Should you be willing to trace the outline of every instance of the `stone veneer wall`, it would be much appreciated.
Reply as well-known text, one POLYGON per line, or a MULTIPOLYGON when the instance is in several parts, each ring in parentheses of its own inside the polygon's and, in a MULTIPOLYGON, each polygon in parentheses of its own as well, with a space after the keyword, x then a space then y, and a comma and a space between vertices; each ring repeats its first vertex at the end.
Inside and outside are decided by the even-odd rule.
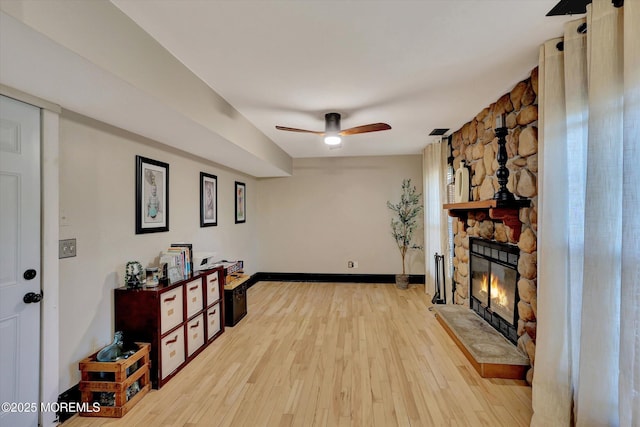
POLYGON ((518 198, 531 199, 531 207, 520 209, 519 216, 523 228, 520 237, 516 242, 512 230, 501 222, 490 219, 486 212, 469 212, 466 225, 456 218, 453 223, 455 254, 453 261, 456 286, 455 303, 469 306, 469 236, 475 236, 503 243, 516 244, 520 249, 518 268, 520 279, 517 286, 520 300, 517 307, 520 319, 517 326, 518 336, 518 347, 528 354, 532 367, 527 373, 527 382, 532 383, 535 360, 537 298, 537 184, 538 158, 537 128, 538 110, 537 103, 538 83, 538 71, 536 67, 527 79, 518 83, 511 91, 483 110, 451 136, 455 170, 463 159, 470 170, 470 200, 474 201, 492 199, 495 192, 499 187, 495 172, 498 168, 496 157, 498 146, 494 131, 496 115, 506 114, 508 166, 510 173, 507 188, 518 198))

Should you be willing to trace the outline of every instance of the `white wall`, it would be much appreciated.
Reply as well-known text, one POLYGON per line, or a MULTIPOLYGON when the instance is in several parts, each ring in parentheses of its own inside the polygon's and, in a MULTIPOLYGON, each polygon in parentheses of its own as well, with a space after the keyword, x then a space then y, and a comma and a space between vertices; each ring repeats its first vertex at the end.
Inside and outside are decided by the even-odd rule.
MULTIPOLYGON (((422 193, 422 155, 403 156, 294 159, 293 177, 262 179, 258 181, 258 194, 257 209, 259 216, 258 242, 260 257, 259 270, 269 272, 339 273, 368 274, 392 274, 401 273, 402 267, 400 254, 390 233, 391 212, 386 206, 387 201, 397 202, 400 196, 402 179, 411 178, 418 191, 422 193), (358 269, 347 269, 348 260, 358 261, 358 269)), ((418 251, 413 251, 409 257, 408 274, 424 274, 424 255, 418 251)), ((415 235, 422 244, 423 234, 420 229, 415 235)))
POLYGON ((77 257, 60 260, 59 318, 60 334, 60 393, 79 382, 78 361, 110 342, 113 335, 113 289, 123 285, 123 274, 126 261, 138 260, 144 265, 153 263, 161 250, 178 241, 191 242, 195 251, 216 250, 221 258, 245 260, 246 271, 251 274, 257 270, 257 250, 253 243, 257 228, 256 213, 256 183, 255 179, 230 170, 152 141, 68 111, 63 111, 60 120, 60 209, 66 219, 60 226, 60 239, 77 238, 77 257), (135 235, 135 158, 136 154, 169 163, 170 232, 135 235), (199 175, 201 171, 218 175, 218 227, 199 228, 199 175), (247 223, 234 224, 234 184, 236 180, 247 183, 247 223))

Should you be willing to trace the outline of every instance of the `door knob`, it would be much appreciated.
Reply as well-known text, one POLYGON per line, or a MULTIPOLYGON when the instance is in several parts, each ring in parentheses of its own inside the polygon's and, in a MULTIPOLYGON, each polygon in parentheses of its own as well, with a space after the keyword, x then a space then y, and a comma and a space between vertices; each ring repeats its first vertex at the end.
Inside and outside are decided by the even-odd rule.
POLYGON ((37 303, 41 301, 43 296, 43 292, 38 293, 30 292, 26 294, 25 294, 23 298, 24 303, 37 303))
POLYGON ((27 269, 23 274, 24 279, 27 280, 31 280, 35 278, 37 274, 35 269, 27 269))

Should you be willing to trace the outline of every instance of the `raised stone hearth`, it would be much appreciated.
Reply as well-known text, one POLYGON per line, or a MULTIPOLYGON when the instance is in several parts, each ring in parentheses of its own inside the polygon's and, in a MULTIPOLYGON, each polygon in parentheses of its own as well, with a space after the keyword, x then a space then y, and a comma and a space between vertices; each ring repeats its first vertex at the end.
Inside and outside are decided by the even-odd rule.
POLYGON ((463 352, 482 378, 524 379, 529 365, 529 358, 469 308, 459 305, 438 305, 433 308, 437 319, 463 352))

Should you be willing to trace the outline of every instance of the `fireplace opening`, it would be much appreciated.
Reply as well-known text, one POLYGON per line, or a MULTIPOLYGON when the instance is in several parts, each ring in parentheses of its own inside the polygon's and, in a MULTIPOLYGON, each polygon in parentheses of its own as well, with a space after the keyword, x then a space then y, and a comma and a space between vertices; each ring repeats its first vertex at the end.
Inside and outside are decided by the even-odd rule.
POLYGON ((519 247, 471 237, 470 242, 470 283, 471 295, 470 302, 471 308, 508 339, 515 344, 518 338, 517 333, 518 314, 516 309, 518 296, 517 287, 518 275, 517 268, 519 253, 519 247))

